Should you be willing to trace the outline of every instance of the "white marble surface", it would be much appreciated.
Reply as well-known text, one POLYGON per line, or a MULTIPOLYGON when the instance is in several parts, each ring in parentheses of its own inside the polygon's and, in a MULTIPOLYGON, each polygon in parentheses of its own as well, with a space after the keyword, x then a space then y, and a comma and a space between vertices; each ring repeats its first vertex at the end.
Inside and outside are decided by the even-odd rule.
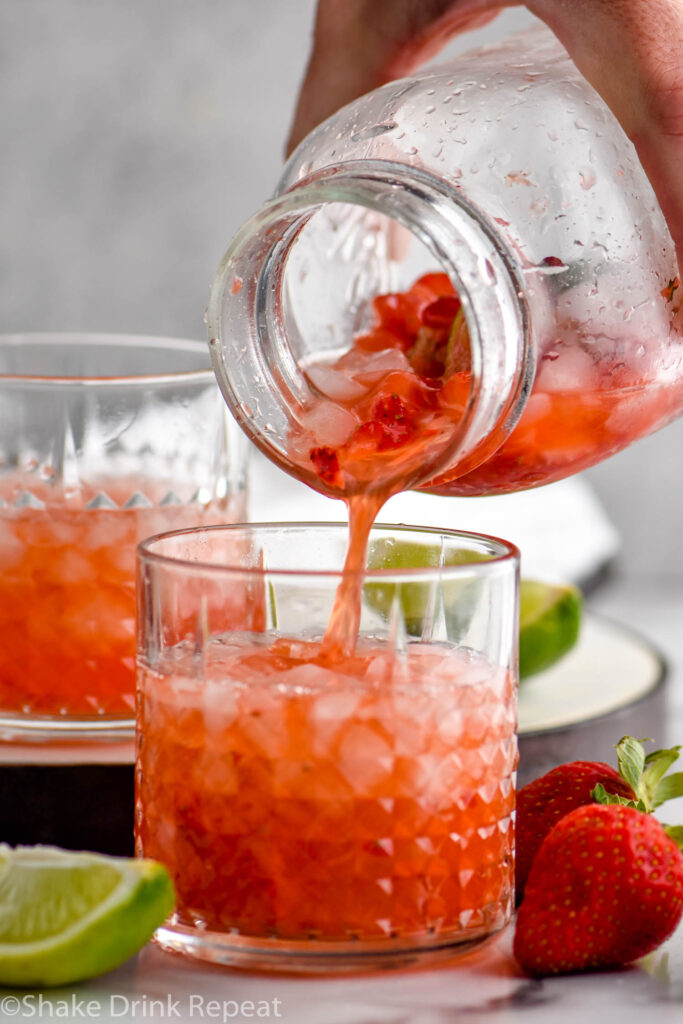
MULTIPOLYGON (((538 980, 523 978, 511 955, 512 927, 490 944, 447 965, 436 968, 340 978, 300 978, 261 975, 197 966, 148 946, 137 957, 109 975, 71 989, 54 991, 22 1002, 23 994, 0 991, 0 1021, 51 1019, 117 1021, 218 1021, 280 1020, 289 1024, 451 1024, 455 1021, 560 1024, 642 1021, 648 1013, 655 1024, 679 1024, 683 1017, 683 925, 664 946, 636 966, 616 972, 538 980)), ((683 584, 675 579, 659 579, 606 584, 590 602, 592 608, 638 630, 660 649, 669 662, 667 735, 655 738, 660 742, 683 740, 683 584)), ((667 805, 667 820, 683 823, 683 799, 667 805)), ((610 759, 610 750, 596 751, 596 757, 610 759)))
POLYGON ((149 946, 133 961, 105 977, 77 988, 44 994, 42 1007, 37 994, 25 1005, 21 993, 0 995, 0 1020, 15 1020, 57 1017, 106 1021, 173 1020, 184 1022, 208 1020, 243 1022, 258 1019, 280 1020, 286 1024, 450 1024, 458 1020, 507 1024, 514 1022, 556 1024, 613 1021, 630 1024, 652 1011, 658 1024, 680 1024, 683 999, 683 929, 642 964, 616 973, 534 980, 523 977, 510 953, 512 934, 509 928, 492 944, 438 969, 423 969, 344 978, 298 978, 241 973, 214 968, 198 968, 149 946))

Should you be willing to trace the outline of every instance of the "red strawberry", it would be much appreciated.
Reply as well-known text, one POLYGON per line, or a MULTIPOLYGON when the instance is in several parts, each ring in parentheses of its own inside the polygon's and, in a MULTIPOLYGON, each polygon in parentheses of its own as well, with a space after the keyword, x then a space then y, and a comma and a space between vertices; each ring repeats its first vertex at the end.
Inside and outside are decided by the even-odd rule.
POLYGON ((576 809, 559 821, 544 841, 531 868, 524 897, 518 915, 514 943, 514 955, 527 973, 538 976, 623 966, 653 950, 673 932, 683 912, 683 857, 658 820, 632 806, 590 804, 576 809))
POLYGON ((331 484, 335 484, 339 473, 339 463, 336 451, 332 448, 325 446, 311 449, 309 456, 317 473, 324 482, 331 484))
POLYGON ((525 786, 517 793, 516 832, 516 889, 517 901, 521 900, 532 863, 544 839, 559 820, 576 808, 593 802, 592 792, 598 784, 602 784, 607 792, 621 796, 629 800, 636 799, 632 787, 608 764, 601 762, 575 761, 559 766, 525 786))

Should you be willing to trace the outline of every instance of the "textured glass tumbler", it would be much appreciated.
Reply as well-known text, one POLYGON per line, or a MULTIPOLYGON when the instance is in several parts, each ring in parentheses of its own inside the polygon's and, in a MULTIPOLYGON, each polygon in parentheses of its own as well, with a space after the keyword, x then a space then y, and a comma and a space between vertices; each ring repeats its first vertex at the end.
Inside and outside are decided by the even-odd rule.
POLYGON ((141 539, 163 530, 245 518, 245 448, 241 434, 226 411, 212 374, 206 345, 191 341, 120 336, 48 334, 0 336, 0 739, 33 738, 127 732, 132 738, 135 682, 135 547, 141 539))
POLYGON ((492 935, 509 921, 513 903, 513 818, 516 758, 517 550, 502 541, 478 535, 407 527, 375 526, 371 535, 367 572, 360 581, 360 628, 354 653, 338 658, 324 645, 346 550, 346 527, 326 524, 262 524, 171 533, 145 542, 139 549, 136 852, 166 863, 178 892, 175 912, 155 936, 162 947, 208 961, 274 970, 331 971, 406 964, 429 957, 449 957, 492 935))

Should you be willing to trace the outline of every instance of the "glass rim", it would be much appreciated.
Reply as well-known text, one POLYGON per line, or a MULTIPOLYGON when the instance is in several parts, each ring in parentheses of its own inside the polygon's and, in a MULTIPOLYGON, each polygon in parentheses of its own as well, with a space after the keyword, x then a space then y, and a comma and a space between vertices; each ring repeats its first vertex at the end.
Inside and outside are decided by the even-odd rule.
MULTIPOLYGON (((341 579, 343 568, 329 569, 304 568, 300 569, 220 564, 207 561, 187 559, 153 551, 156 544, 175 538, 203 534, 249 531, 264 533, 284 530, 315 531, 331 530, 348 532, 348 523, 340 521, 265 521, 203 526, 163 532, 144 539, 137 545, 136 554, 139 565, 150 564, 178 570, 212 575, 245 575, 257 577, 267 575, 282 578, 294 578, 341 579)), ((471 575, 473 569, 482 575, 490 575, 508 564, 519 567, 520 551, 514 543, 493 535, 456 529, 376 522, 371 528, 370 541, 378 531, 391 531, 395 533, 417 533, 425 536, 460 538, 485 542, 498 549, 498 553, 483 560, 474 559, 451 565, 440 565, 367 568, 351 575, 386 580, 413 580, 427 573, 456 578, 462 575, 471 575)))
POLYGON ((77 376, 13 373, 0 373, 0 385, 21 385, 69 387, 94 387, 143 386, 152 384, 205 382, 216 381, 207 344, 199 339, 111 332, 48 332, 14 332, 0 333, 0 350, 15 345, 57 345, 69 343, 74 345, 108 348, 118 347, 132 349, 146 347, 160 351, 205 352, 207 359, 207 369, 167 371, 152 373, 106 376, 77 376))

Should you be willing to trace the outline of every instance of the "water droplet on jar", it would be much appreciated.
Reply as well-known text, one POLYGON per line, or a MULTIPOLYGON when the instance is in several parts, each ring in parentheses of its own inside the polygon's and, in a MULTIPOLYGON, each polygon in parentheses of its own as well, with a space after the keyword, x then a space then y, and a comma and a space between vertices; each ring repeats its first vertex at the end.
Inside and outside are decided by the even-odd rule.
POLYGON ((583 190, 589 190, 596 184, 596 177, 595 170, 589 166, 588 167, 584 167, 579 170, 580 185, 583 190))
POLYGON ((436 109, 436 107, 432 104, 431 104, 426 107, 425 113, 428 114, 433 114, 436 109))
MULTIPOLYGON (((395 129, 397 125, 395 121, 392 121, 364 127, 351 135, 351 142, 357 142, 367 141, 383 135, 395 129)), ((336 137, 341 139, 341 133, 336 137)))
POLYGON ((479 258, 478 262, 481 275, 489 284, 495 284, 497 279, 494 268, 489 260, 485 258, 479 258))

